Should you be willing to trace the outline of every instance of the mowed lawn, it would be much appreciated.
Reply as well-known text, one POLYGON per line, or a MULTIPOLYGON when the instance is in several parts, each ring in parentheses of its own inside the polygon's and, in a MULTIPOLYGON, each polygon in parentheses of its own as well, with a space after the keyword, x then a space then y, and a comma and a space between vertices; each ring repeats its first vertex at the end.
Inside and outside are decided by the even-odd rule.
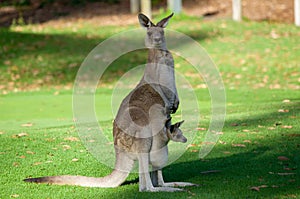
MULTIPOLYGON (((184 16, 176 16, 170 22, 168 28, 183 32, 201 44, 206 50, 217 66, 223 79, 226 91, 226 115, 224 127, 214 148, 205 158, 199 160, 199 150, 205 143, 204 138, 210 122, 211 110, 211 98, 205 83, 196 73, 193 67, 182 58, 175 56, 175 70, 188 80, 197 98, 199 109, 199 124, 195 128, 187 119, 183 125, 184 134, 195 134, 188 146, 177 143, 179 149, 187 150, 179 159, 164 169, 165 181, 187 181, 201 185, 197 187, 185 188, 186 192, 170 193, 138 193, 137 173, 130 174, 126 184, 120 187, 107 189, 70 186, 40 185, 24 183, 23 178, 67 174, 72 175, 103 176, 111 173, 111 168, 101 163, 89 152, 80 138, 74 121, 72 101, 73 95, 72 88, 76 73, 87 54, 98 44, 116 33, 138 27, 138 24, 127 26, 103 26, 99 27, 91 22, 74 21, 69 23, 20 26, 15 26, 8 29, 0 29, 0 131, 1 147, 0 198, 188 198, 300 198, 299 164, 300 165, 300 29, 291 25, 286 24, 247 22, 237 23, 227 20, 205 21, 199 18, 184 16)), ((122 56, 112 64, 105 73, 95 96, 95 108, 98 121, 104 134, 108 136, 107 146, 112 147, 111 140, 113 113, 116 107, 112 107, 113 93, 118 81, 124 73, 147 60, 146 50, 122 56)), ((186 110, 185 114, 193 115, 194 111, 188 103, 182 103, 180 109, 186 110)), ((187 96, 182 93, 180 97, 184 102, 187 96)), ((173 120, 181 119, 180 111, 173 120)), ((181 91, 186 88, 178 85, 181 91)), ((156 16, 155 22, 162 16, 156 16)))

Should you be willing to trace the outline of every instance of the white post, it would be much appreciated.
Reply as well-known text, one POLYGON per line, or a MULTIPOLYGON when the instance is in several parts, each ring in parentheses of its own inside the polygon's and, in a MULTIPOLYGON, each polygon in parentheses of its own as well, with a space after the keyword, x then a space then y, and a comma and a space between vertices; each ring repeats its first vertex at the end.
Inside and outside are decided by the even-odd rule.
POLYGON ((237 21, 241 21, 242 17, 242 16, 241 12, 242 14, 241 0, 232 0, 232 4, 233 16, 233 20, 237 21))
POLYGON ((130 0, 130 10, 132 14, 135 14, 139 12, 140 4, 140 0, 130 0))
POLYGON ((176 14, 180 13, 182 10, 182 0, 168 0, 168 8, 173 12, 176 14))
POLYGON ((295 24, 296 26, 300 26, 300 0, 294 0, 294 10, 295 20, 295 24))
POLYGON ((152 18, 151 7, 151 0, 141 0, 141 12, 144 14, 150 19, 152 18))

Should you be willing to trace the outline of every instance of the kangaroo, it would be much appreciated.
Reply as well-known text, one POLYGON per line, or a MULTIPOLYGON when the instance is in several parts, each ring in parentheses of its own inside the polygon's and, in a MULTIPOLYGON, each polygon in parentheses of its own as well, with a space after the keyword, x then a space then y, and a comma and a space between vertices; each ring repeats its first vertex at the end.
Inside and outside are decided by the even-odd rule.
MULTIPOLYGON (((175 83, 174 66, 174 62, 171 54, 167 49, 163 29, 167 26, 169 19, 174 15, 172 14, 160 21, 155 25, 144 14, 139 14, 138 18, 141 26, 147 30, 145 44, 149 51, 148 58, 143 77, 135 88, 123 99, 113 124, 113 133, 115 153, 116 155, 115 167, 111 174, 107 176, 98 178, 94 177, 76 176, 55 176, 25 179, 26 182, 45 183, 65 185, 76 185, 90 187, 116 187, 122 184, 126 179, 133 167, 134 161, 138 161, 139 165, 139 191, 148 191, 152 192, 163 191, 173 192, 174 191, 181 191, 182 189, 170 187, 154 187, 149 172, 150 158, 153 142, 157 141, 154 137, 161 132, 170 116, 170 114, 175 113, 179 105, 179 101, 175 83)), ((152 161, 154 159, 152 154, 152 161)))
POLYGON ((198 185, 192 183, 186 182, 173 182, 165 183, 162 174, 162 168, 166 165, 168 158, 168 148, 167 146, 169 141, 171 140, 175 142, 181 142, 183 143, 187 142, 187 138, 184 136, 180 128, 179 127, 181 126, 184 121, 178 122, 172 125, 170 125, 171 122, 171 118, 169 118, 166 123, 166 125, 163 130, 161 130, 159 134, 155 135, 153 138, 153 142, 150 154, 150 161, 152 166, 151 179, 154 186, 167 187, 174 187, 181 186, 179 187, 192 186, 196 186, 198 185))

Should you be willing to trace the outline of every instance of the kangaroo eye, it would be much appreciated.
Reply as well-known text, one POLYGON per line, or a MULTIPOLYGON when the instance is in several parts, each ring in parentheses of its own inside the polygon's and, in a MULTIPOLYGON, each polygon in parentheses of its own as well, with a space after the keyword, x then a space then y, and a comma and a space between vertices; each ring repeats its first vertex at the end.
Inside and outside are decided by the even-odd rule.
POLYGON ((152 32, 147 32, 148 36, 151 36, 152 34, 152 32))

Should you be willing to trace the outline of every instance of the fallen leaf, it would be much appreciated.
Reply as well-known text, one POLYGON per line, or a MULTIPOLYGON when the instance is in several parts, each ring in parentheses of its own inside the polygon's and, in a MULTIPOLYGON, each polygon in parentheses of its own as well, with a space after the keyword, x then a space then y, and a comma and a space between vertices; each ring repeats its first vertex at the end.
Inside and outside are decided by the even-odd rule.
POLYGON ((271 130, 275 130, 277 128, 273 127, 269 127, 266 129, 271 130))
POLYGON ((247 143, 251 143, 251 140, 245 140, 242 142, 247 143))
POLYGON ((219 140, 219 143, 224 145, 227 144, 225 141, 219 140))
POLYGON ((192 150, 189 152, 196 153, 199 151, 197 150, 192 150))
POLYGON ((73 157, 72 162, 76 162, 80 159, 75 158, 74 159, 73 157))
POLYGON ((11 195, 12 198, 16 198, 20 196, 21 195, 15 194, 11 195))
POLYGON ((294 127, 290 125, 283 125, 285 126, 281 126, 281 128, 288 129, 290 129, 294 127))
POLYGON ((14 162, 13 165, 15 167, 17 167, 21 164, 18 162, 14 162))
POLYGON ((207 129, 203 127, 198 127, 200 128, 196 128, 196 130, 203 131, 205 131, 207 129))
POLYGON ((187 147, 187 148, 196 147, 198 145, 194 144, 189 144, 187 147))
POLYGON ((221 172, 221 170, 207 170, 209 171, 205 171, 199 172, 202 174, 206 174, 217 173, 221 172))
POLYGON ((300 134, 288 134, 285 136, 294 137, 299 137, 300 135, 300 134))
POLYGON ((249 189, 256 191, 260 191, 260 188, 258 187, 252 187, 249 189))
POLYGON ((238 126, 240 124, 234 123, 229 124, 232 126, 238 126))
POLYGON ((286 99, 281 102, 285 103, 289 103, 291 101, 288 99, 286 99))
POLYGON ((297 173, 276 173, 281 176, 295 175, 297 173))
POLYGON ((249 189, 256 191, 260 191, 261 188, 266 188, 269 186, 265 185, 262 185, 258 186, 254 186, 249 189))
POLYGON ((30 127, 34 124, 30 123, 26 123, 21 125, 23 127, 30 127))
POLYGON ((26 151, 27 154, 36 154, 34 152, 30 151, 26 151))
POLYGON ((22 155, 18 158, 24 159, 25 158, 27 157, 23 155, 22 155))
POLYGON ((288 161, 290 159, 284 156, 278 156, 278 158, 277 159, 281 161, 288 161))
POLYGON ((250 130, 246 129, 244 129, 243 132, 250 132, 250 130))
POLYGON ((68 150, 72 147, 68 145, 64 145, 62 146, 64 150, 68 150))
POLYGON ((33 163, 34 167, 35 166, 42 164, 42 162, 37 162, 33 163))
POLYGON ((285 109, 279 109, 278 112, 285 113, 289 112, 289 110, 285 109))
POLYGON ((247 146, 244 144, 232 144, 233 147, 239 147, 243 148, 247 146))
POLYGON ((6 134, 4 132, 0 132, 0 135, 6 134))
POLYGON ((71 142, 75 141, 79 141, 79 138, 75 137, 68 137, 63 139, 67 141, 73 141, 71 142))
POLYGON ((24 132, 20 133, 16 135, 11 136, 14 138, 18 138, 28 136, 28 134, 24 132))
POLYGON ((231 154, 231 152, 229 151, 225 151, 222 153, 227 154, 231 154))
POLYGON ((296 170, 296 168, 291 168, 285 167, 284 170, 291 171, 292 170, 296 170))

